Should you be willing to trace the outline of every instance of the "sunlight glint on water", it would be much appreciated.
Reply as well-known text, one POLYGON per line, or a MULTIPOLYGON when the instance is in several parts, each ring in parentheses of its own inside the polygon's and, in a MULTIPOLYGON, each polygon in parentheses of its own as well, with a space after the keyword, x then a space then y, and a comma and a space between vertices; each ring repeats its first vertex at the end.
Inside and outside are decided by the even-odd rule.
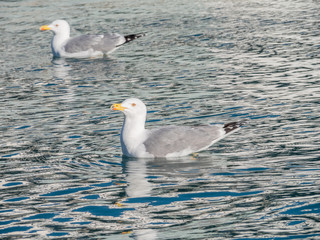
POLYGON ((0 74, 1 148, 0 153, 1 179, 0 238, 25 239, 69 238, 112 239, 316 239, 320 237, 319 214, 319 96, 319 57, 320 53, 319 34, 319 1, 173 1, 56 1, 43 3, 35 1, 4 1, 0 3, 2 13, 0 74), (147 128, 171 124, 217 124, 248 118, 251 123, 198 155, 174 160, 123 159, 121 155, 120 134, 123 118, 122 113, 110 111, 110 105, 132 96, 141 98, 148 106, 147 128), (110 31, 126 34, 145 32, 146 36, 121 47, 108 58, 79 60, 71 59, 52 59, 50 47, 51 33, 38 31, 39 27, 61 18, 68 20, 72 27, 72 35, 110 31))

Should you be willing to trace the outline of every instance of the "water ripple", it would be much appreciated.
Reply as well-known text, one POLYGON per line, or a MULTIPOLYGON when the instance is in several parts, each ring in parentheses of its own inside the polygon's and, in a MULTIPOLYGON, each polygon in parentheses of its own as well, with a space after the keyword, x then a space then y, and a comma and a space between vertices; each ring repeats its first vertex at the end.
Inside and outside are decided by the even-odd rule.
POLYGON ((319 239, 319 131, 319 27, 319 1, 240 1, 141 1, 93 1, 89 2, 57 1, 44 3, 33 1, 2 1, 2 37, 0 67, 0 89, 2 93, 0 108, 2 119, 0 126, 0 165, 1 169, 0 192, 0 237, 7 239, 84 239, 282 239, 319 239), (132 96, 142 98, 148 106, 148 128, 171 124, 219 124, 244 118, 250 119, 249 125, 197 155, 173 160, 122 159, 119 138, 123 115, 109 110, 110 105, 132 96), (147 32, 145 37, 120 48, 112 56, 101 59, 52 59, 50 51, 50 34, 36 32, 38 27, 62 16, 69 16, 73 35, 89 32, 103 32, 107 30, 124 33, 147 32))

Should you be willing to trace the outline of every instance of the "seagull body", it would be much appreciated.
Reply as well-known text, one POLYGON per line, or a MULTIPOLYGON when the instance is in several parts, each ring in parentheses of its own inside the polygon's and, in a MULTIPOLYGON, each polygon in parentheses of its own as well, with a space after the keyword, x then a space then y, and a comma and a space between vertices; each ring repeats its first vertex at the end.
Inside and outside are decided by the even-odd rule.
POLYGON ((122 111, 125 116, 120 138, 122 150, 123 154, 128 157, 143 158, 170 158, 186 156, 186 155, 206 149, 216 142, 233 132, 239 129, 245 122, 245 121, 234 122, 219 126, 213 126, 209 125, 203 126, 169 126, 153 129, 145 129, 145 125, 147 110, 145 105, 141 100, 134 98, 130 98, 119 104, 113 104, 111 109, 122 111))
POLYGON ((68 23, 64 20, 57 20, 48 25, 44 25, 39 28, 43 31, 48 30, 53 31, 54 35, 51 42, 51 46, 54 57, 75 58, 80 58, 101 57, 112 52, 122 45, 144 35, 145 34, 135 34, 123 36, 123 35, 116 33, 108 33, 101 35, 82 35, 75 37, 70 38, 70 27, 68 23))

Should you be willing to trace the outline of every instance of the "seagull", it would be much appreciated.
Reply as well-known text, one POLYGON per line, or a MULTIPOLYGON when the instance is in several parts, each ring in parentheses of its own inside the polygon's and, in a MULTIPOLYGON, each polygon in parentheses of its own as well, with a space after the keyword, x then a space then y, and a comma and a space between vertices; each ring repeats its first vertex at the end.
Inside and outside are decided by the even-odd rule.
POLYGON ((108 33, 100 35, 82 35, 75 37, 70 38, 70 27, 67 21, 63 20, 55 20, 50 24, 41 26, 40 29, 42 31, 49 30, 53 31, 54 35, 51 42, 51 46, 54 57, 73 58, 94 58, 101 57, 112 52, 122 45, 140 37, 144 36, 146 34, 133 34, 124 36, 120 34, 116 33, 108 33))
POLYGON ((146 105, 139 99, 135 98, 128 98, 120 104, 113 104, 110 109, 124 112, 124 120, 120 138, 123 155, 136 158, 173 158, 185 156, 204 150, 211 146, 211 145, 237 130, 249 120, 245 119, 237 122, 231 122, 223 125, 187 126, 168 126, 152 129, 146 129, 145 126, 147 111, 146 105))

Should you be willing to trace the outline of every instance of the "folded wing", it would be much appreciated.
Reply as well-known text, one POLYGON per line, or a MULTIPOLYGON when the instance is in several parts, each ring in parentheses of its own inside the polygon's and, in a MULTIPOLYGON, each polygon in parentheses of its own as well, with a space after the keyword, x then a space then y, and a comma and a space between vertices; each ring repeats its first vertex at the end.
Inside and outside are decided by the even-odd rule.
POLYGON ((185 126, 169 126, 163 128, 152 130, 144 144, 147 152, 150 153, 156 157, 166 157, 168 154, 172 154, 181 152, 187 153, 185 152, 190 152, 190 153, 199 151, 208 147, 216 140, 218 140, 224 136, 225 132, 222 127, 214 126, 197 126, 193 127, 185 126))
POLYGON ((118 46, 122 44, 126 41, 124 37, 124 36, 121 35, 116 33, 106 33, 108 34, 100 35, 83 35, 69 39, 65 46, 64 47, 66 52, 69 53, 74 53, 86 51, 90 50, 99 51, 106 53, 111 51, 113 50, 118 46))

